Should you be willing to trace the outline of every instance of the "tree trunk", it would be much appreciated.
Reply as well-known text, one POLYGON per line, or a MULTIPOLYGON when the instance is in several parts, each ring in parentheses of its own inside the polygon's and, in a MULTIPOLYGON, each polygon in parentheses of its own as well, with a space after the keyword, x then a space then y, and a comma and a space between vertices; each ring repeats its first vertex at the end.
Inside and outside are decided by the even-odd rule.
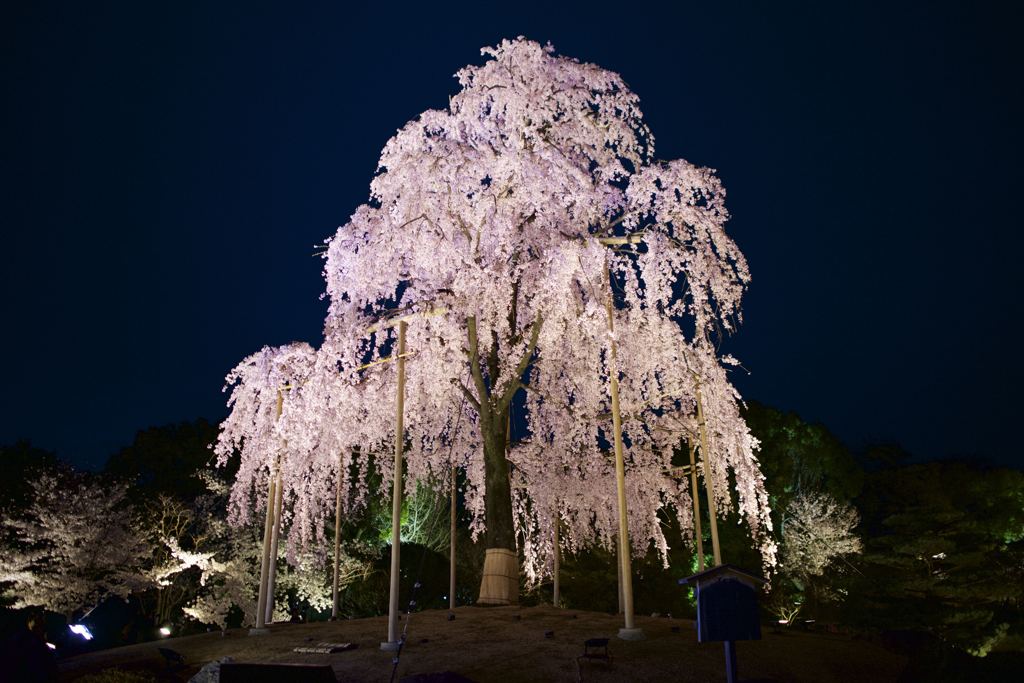
POLYGON ((509 477, 509 466, 506 454, 506 430, 507 408, 504 414, 494 416, 484 433, 484 447, 486 494, 486 538, 487 547, 515 550, 515 543, 512 519, 511 491, 509 477))
POLYGON ((509 465, 506 455, 506 427, 508 416, 508 407, 499 413, 492 413, 480 421, 484 445, 485 473, 485 500, 486 522, 485 541, 487 550, 481 583, 478 604, 491 605, 509 605, 518 603, 519 583, 519 569, 516 549, 509 476, 509 465))
MULTIPOLYGON (((536 348, 543 318, 539 312, 531 327, 529 342, 516 367, 508 377, 499 381, 500 355, 498 334, 492 330, 492 339, 485 357, 488 381, 484 377, 475 316, 469 316, 466 321, 467 325, 469 365, 477 396, 463 385, 462 390, 479 414, 485 465, 485 503, 486 525, 485 540, 487 548, 478 604, 505 605, 518 603, 519 571, 516 552, 509 475, 509 464, 506 456, 510 405, 529 366, 536 348)), ((516 297, 514 293, 509 322, 513 343, 516 334, 515 305, 516 297)))

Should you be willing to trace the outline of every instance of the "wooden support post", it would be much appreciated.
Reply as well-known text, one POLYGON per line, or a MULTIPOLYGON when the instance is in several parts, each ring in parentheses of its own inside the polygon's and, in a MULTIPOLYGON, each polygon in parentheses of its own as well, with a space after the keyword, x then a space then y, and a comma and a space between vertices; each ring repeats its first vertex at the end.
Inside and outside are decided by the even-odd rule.
POLYGON ((343 455, 339 451, 338 461, 339 465, 337 478, 336 495, 334 552, 333 582, 332 603, 332 611, 331 620, 338 620, 339 600, 340 553, 340 536, 342 488, 343 476, 342 468, 343 466, 343 455))
POLYGON ((616 558, 616 570, 617 584, 618 606, 617 614, 624 614, 624 601, 622 579, 622 561, 621 557, 622 553, 622 547, 617 535, 615 540, 616 558))
POLYGON ((704 572, 704 555, 702 533, 702 526, 699 499, 699 490, 695 462, 695 454, 696 448, 694 444, 688 444, 690 463, 691 495, 693 503, 694 525, 694 533, 696 541, 696 547, 698 562, 698 572, 704 572))
MULTIPOLYGON (((274 524, 274 510, 276 498, 276 464, 272 464, 268 479, 268 492, 259 584, 257 606, 255 618, 255 627, 249 630, 249 635, 259 635, 267 632, 265 618, 272 532, 272 528, 274 524)), ((275 419, 279 419, 283 408, 283 393, 280 389, 277 394, 277 402, 275 419)))
POLYGON ((560 608, 560 532, 560 518, 557 510, 555 511, 553 525, 553 604, 555 608, 560 608))
POLYGON ((457 472, 453 460, 450 467, 450 570, 449 593, 449 609, 454 610, 456 603, 455 595, 456 587, 456 538, 457 472))
POLYGON ((282 521, 283 489, 282 472, 279 467, 277 475, 275 503, 275 519, 271 543, 265 618, 265 624, 273 623, 273 613, 275 605, 276 574, 279 538, 282 521))
MULTIPOLYGON (((626 505, 624 462, 621 416, 620 412, 616 356, 616 344, 612 335, 609 345, 608 365, 612 410, 618 508, 619 518, 620 562, 625 626, 619 632, 619 638, 628 640, 643 639, 643 631, 635 627, 633 609, 633 599, 628 526, 628 516, 626 505)), ((614 319, 610 290, 606 305, 609 333, 614 336, 614 319)), ((609 272, 609 289, 611 284, 609 272)))
POLYGON ((707 490, 710 526, 713 550, 713 555, 715 566, 722 564, 717 525, 717 505, 714 490, 713 468, 711 460, 711 453, 708 447, 707 433, 703 410, 701 389, 699 379, 696 379, 696 392, 698 420, 701 442, 701 456, 703 463, 705 485, 707 490))
POLYGON ((400 534, 402 491, 402 459, 404 443, 404 421, 406 333, 407 323, 403 320, 398 324, 397 398, 392 513, 392 537, 390 587, 388 622, 388 640, 381 643, 381 650, 397 650, 399 646, 397 625, 399 609, 400 547, 400 534))
POLYGON ((266 513, 260 576, 259 591, 256 614, 256 623, 254 628, 250 630, 250 635, 253 635, 266 632, 265 624, 266 624, 265 614, 267 599, 267 591, 270 557, 272 530, 274 523, 274 511, 276 496, 276 472, 271 470, 268 486, 267 507, 266 513))

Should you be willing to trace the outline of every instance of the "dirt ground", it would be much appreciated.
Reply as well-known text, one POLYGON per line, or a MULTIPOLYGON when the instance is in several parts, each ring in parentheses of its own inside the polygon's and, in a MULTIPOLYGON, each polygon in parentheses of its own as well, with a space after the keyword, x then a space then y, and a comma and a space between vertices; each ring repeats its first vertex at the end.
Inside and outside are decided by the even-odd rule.
MULTIPOLYGON (((460 607, 453 622, 447 620, 447 611, 427 611, 413 614, 407 626, 407 641, 400 658, 396 680, 420 674, 454 672, 479 683, 497 682, 576 681, 577 659, 587 638, 609 637, 613 662, 583 661, 583 681, 725 681, 722 643, 697 644, 693 621, 639 616, 636 625, 644 630, 647 640, 626 642, 615 637, 622 624, 620 616, 545 607, 517 608, 460 607)), ((61 663, 61 680, 69 681, 110 668, 146 673, 157 681, 185 681, 205 663, 228 655, 238 662, 330 663, 339 681, 368 682, 387 681, 391 678, 393 654, 378 649, 387 632, 385 617, 345 621, 271 625, 267 635, 251 636, 243 629, 191 636, 113 649, 71 658, 61 663), (300 654, 292 652, 293 647, 313 645, 319 641, 356 643, 357 649, 335 654, 300 654), (185 656, 187 667, 169 668, 157 651, 158 646, 170 648, 185 656)), ((747 681, 810 682, 834 681, 882 683, 898 679, 908 660, 877 645, 842 636, 765 629, 761 641, 740 642, 737 646, 740 679, 747 681)))

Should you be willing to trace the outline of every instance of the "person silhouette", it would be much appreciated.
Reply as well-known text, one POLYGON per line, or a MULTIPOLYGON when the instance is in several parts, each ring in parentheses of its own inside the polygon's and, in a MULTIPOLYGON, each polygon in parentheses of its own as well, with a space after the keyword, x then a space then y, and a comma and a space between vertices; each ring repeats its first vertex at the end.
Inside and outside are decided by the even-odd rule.
POLYGON ((3 661, 0 665, 0 681, 15 681, 27 683, 49 683, 57 680, 57 668, 55 656, 46 640, 46 631, 45 612, 34 610, 27 614, 24 627, 13 634, 6 644, 3 661))

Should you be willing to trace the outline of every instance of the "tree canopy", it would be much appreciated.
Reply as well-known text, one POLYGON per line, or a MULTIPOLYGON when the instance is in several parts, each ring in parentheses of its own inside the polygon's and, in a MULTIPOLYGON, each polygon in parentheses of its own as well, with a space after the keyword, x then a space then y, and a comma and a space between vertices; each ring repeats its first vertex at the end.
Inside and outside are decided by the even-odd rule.
MULTIPOLYGON (((671 508, 688 531, 693 523, 688 482, 669 476, 673 449, 684 439, 695 443, 703 427, 701 467, 709 469, 719 510, 733 507, 729 484, 734 482, 739 508, 767 565, 775 561, 768 502, 751 437, 726 371, 736 361, 719 357, 714 343, 739 323, 741 296, 750 278, 745 258, 726 233, 725 190, 713 172, 681 160, 659 161, 637 97, 616 73, 555 54, 554 48, 519 38, 482 51, 489 59, 456 73, 461 88, 445 110, 428 110, 401 128, 384 147, 368 200, 328 242, 324 267, 329 305, 322 348, 293 345, 247 358, 230 377, 233 407, 218 446, 221 457, 239 447, 243 455, 235 499, 239 511, 278 461, 300 526, 316 530, 331 507, 336 480, 352 471, 349 455, 358 449, 366 458, 393 449, 397 375, 385 361, 395 354, 396 316, 408 322, 404 431, 407 454, 406 491, 447 480, 455 466, 465 468, 473 534, 485 533, 487 547, 515 549, 521 536, 528 564, 545 573, 554 518, 563 520, 565 544, 610 543, 617 529, 609 383, 616 378, 620 386, 631 548, 641 555, 652 545, 667 554, 657 511, 671 508), (524 389, 527 432, 508 449, 509 406, 524 389)), ((392 464, 378 457, 373 465, 387 485, 392 464)), ((365 487, 365 465, 354 484, 365 487)))

